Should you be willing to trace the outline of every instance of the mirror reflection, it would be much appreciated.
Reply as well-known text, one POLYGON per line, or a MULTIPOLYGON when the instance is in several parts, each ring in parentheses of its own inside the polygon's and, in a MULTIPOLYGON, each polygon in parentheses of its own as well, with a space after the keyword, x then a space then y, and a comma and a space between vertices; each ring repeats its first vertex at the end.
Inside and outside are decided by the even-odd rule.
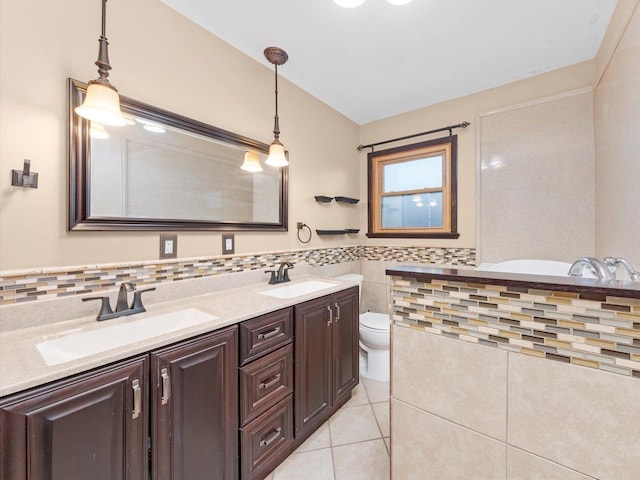
POLYGON ((72 118, 71 159, 72 186, 76 187, 70 218, 71 229, 243 229, 286 230, 286 170, 266 166, 267 145, 122 97, 120 102, 129 124, 122 127, 106 126, 87 121, 72 113, 75 105, 84 95, 82 83, 71 80, 70 113, 72 118), (253 161, 253 171, 246 171, 245 158, 253 161))

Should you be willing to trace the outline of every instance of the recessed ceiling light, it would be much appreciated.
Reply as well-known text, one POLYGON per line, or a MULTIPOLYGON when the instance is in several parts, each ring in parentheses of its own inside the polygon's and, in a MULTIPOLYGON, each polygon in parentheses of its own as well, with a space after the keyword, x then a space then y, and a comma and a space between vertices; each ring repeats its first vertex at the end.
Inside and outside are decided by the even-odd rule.
POLYGON ((335 3, 340 6, 346 8, 352 8, 357 7, 364 3, 365 0, 334 0, 335 3))
POLYGON ((394 5, 404 5, 409 3, 413 0, 386 0, 390 3, 394 5))

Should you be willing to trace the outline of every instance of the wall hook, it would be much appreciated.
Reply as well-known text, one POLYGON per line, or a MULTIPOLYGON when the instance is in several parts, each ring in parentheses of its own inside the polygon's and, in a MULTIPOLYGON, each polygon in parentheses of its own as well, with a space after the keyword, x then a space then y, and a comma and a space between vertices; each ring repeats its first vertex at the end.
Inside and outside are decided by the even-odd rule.
POLYGON ((30 170, 30 160, 26 159, 24 161, 23 171, 16 170, 12 170, 12 185, 21 187, 30 188, 38 188, 38 173, 32 172, 30 170))

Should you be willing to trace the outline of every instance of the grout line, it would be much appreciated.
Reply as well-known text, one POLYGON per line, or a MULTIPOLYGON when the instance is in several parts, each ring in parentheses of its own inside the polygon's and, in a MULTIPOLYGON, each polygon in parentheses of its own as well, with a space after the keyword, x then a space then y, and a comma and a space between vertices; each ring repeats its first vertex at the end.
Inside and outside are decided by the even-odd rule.
POLYGON ((471 432, 491 440, 495 442, 502 443, 506 443, 505 441, 474 429, 470 427, 457 422, 443 416, 416 406, 406 401, 395 398, 394 397, 394 401, 407 407, 411 409, 419 411, 442 421, 455 425, 469 432, 471 432))
MULTIPOLYGON (((377 416, 375 411, 373 408, 373 404, 370 404, 371 409, 375 420, 379 430, 381 438, 384 438, 384 434, 383 434, 380 421, 377 416)), ((377 403, 381 403, 383 402, 379 402, 377 403)))
POLYGON ((331 418, 329 418, 326 422, 329 435, 329 448, 333 448, 333 442, 331 433, 331 429, 330 422, 331 418))
POLYGON ((357 445, 357 444, 370 442, 377 441, 381 440, 384 441, 384 438, 390 438, 388 437, 376 437, 378 438, 374 438, 345 443, 344 444, 336 445, 335 447, 331 447, 332 449, 335 448, 339 448, 344 446, 357 445))
POLYGON ((333 479, 336 480, 336 472, 335 459, 333 453, 333 447, 330 448, 330 452, 332 463, 333 475, 333 479))
POLYGON ((514 445, 507 444, 507 446, 524 453, 543 460, 553 464, 558 467, 562 468, 583 476, 589 479, 598 480, 598 477, 594 477, 588 474, 557 462, 557 461, 551 459, 537 454, 524 449, 514 445))
POLYGON ((333 441, 331 433, 331 429, 330 422, 331 418, 330 418, 326 421, 329 435, 329 447, 332 459, 333 475, 334 480, 336 480, 336 471, 334 453, 333 447, 334 449, 333 441))
POLYGON ((509 470, 509 456, 508 452, 509 444, 509 390, 510 380, 509 373, 510 357, 512 356, 512 352, 507 352, 506 365, 506 377, 505 396, 506 394, 505 403, 505 468, 505 478, 508 478, 509 470))

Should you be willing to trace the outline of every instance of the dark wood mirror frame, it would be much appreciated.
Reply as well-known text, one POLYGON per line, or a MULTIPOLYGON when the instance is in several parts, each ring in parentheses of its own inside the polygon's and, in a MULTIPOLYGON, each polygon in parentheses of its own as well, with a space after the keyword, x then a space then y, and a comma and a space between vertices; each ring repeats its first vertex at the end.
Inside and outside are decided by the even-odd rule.
MULTIPOLYGON (((278 222, 273 223, 187 220, 92 216, 90 208, 91 179, 91 154, 89 130, 90 122, 77 115, 73 109, 84 101, 87 84, 68 78, 69 170, 69 182, 68 229, 75 231, 90 231, 129 230, 146 231, 161 230, 184 231, 204 230, 225 231, 288 231, 288 167, 279 169, 279 193, 278 222)), ((140 116, 161 124, 177 128, 235 146, 254 150, 266 154, 269 148, 267 144, 137 101, 120 95, 122 113, 140 116)))

